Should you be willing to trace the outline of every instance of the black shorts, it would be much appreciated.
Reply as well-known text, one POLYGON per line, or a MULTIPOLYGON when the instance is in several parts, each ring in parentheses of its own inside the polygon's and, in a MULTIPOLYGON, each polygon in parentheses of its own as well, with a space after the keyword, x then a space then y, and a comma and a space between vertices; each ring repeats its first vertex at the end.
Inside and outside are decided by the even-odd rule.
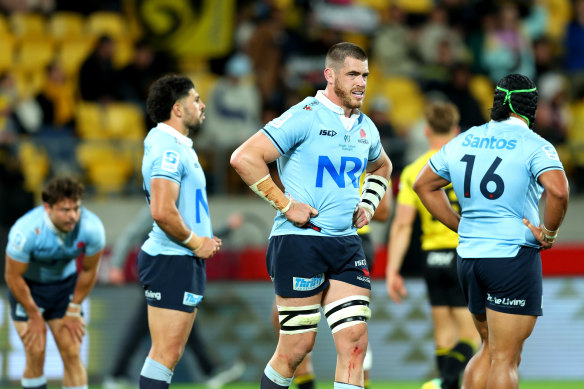
POLYGON ((205 291, 206 279, 205 261, 197 257, 185 255, 162 255, 152 256, 141 250, 138 255, 138 269, 140 281, 145 291, 146 303, 151 306, 187 312, 193 312, 202 299, 205 291))
POLYGON ((366 233, 364 234, 358 234, 362 241, 362 246, 367 264, 368 270, 371 272, 373 268, 375 256, 375 248, 373 242, 371 238, 370 233, 366 233))
MULTIPOLYGON (((45 320, 58 319, 63 317, 72 298, 75 288, 77 280, 77 275, 76 273, 63 280, 46 283, 41 283, 25 279, 33 299, 45 320)), ((11 308, 11 316, 14 321, 28 321, 28 316, 20 303, 19 304, 9 290, 9 300, 11 308)))
POLYGON ((458 278, 457 267, 457 257, 455 249, 445 249, 441 250, 432 250, 425 252, 426 259, 423 273, 427 288, 429 299, 432 306, 466 307, 466 303, 464 295, 462 292, 458 278))
POLYGON ((530 247, 521 247, 517 255, 509 258, 489 258, 465 259, 458 257, 458 269, 461 285, 471 313, 476 314, 485 313, 486 307, 496 311, 513 314, 542 316, 542 268, 539 249, 530 247))
POLYGON ((272 236, 269 242, 266 259, 268 273, 274 283, 276 294, 283 297, 309 297, 317 294, 328 287, 330 279, 341 281, 364 288, 370 289, 370 276, 360 238, 356 235, 336 237, 329 237, 294 235, 272 236))

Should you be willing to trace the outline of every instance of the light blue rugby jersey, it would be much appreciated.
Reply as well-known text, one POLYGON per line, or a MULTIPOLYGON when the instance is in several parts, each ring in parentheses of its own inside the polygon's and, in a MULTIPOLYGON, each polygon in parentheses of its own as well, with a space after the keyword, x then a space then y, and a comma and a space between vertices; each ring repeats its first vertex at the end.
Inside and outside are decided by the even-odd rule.
POLYGON ((289 234, 327 236, 340 236, 356 234, 356 229, 352 224, 352 214, 359 200, 359 179, 368 162, 376 161, 380 157, 382 149, 377 128, 367 116, 360 112, 351 116, 346 127, 342 120, 344 113, 342 107, 333 104, 320 90, 315 97, 308 97, 269 123, 262 129, 281 154, 277 161, 279 174, 287 195, 291 195, 293 199, 310 205, 319 211, 319 215, 311 220, 314 225, 321 228, 320 232, 307 228, 299 228, 287 220, 281 212, 277 212, 271 236, 289 234))
POLYGON ((45 211, 42 205, 31 210, 16 221, 9 233, 8 242, 6 250, 7 255, 17 261, 30 264, 24 275, 26 279, 41 283, 49 283, 63 280, 75 273, 76 269, 75 259, 82 254, 94 255, 105 247, 105 232, 103 224, 94 213, 82 207, 80 219, 74 230, 68 233, 63 233, 56 228, 45 211))
MULTIPOLYGON (((144 154, 142 166, 143 185, 148 204, 150 204, 150 181, 156 177, 173 181, 180 185, 180 191, 176 206, 184 221, 196 235, 201 236, 213 237, 206 190, 206 181, 204 173, 193 148, 192 140, 164 123, 159 123, 156 128, 151 129, 144 142, 144 154)), ((151 255, 194 255, 192 251, 178 243, 170 237, 154 222, 148 238, 142 246, 142 250, 151 255)))
POLYGON ((537 180, 542 173, 551 170, 564 170, 555 149, 551 144, 529 129, 525 123, 519 119, 513 117, 502 122, 491 121, 481 126, 472 128, 453 139, 429 160, 429 164, 433 171, 452 183, 461 207, 461 219, 458 232, 459 238, 458 254, 463 258, 502 258, 515 256, 521 246, 539 247, 539 244, 529 229, 521 222, 524 217, 537 227, 540 223, 538 204, 544 188, 537 180))

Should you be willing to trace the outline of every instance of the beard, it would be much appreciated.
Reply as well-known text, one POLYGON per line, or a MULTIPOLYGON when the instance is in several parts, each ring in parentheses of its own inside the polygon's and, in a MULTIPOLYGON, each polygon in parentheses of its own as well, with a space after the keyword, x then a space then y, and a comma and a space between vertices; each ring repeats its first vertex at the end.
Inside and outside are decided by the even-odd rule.
POLYGON ((202 121, 201 117, 203 114, 203 112, 201 112, 199 117, 195 119, 188 123, 185 123, 186 127, 187 128, 189 132, 189 136, 194 136, 198 135, 201 131, 202 125, 202 121))
POLYGON ((334 85, 334 91, 341 101, 342 106, 353 109, 361 108, 362 104, 362 100, 356 100, 352 97, 350 89, 349 91, 342 88, 340 84, 335 80, 334 85))

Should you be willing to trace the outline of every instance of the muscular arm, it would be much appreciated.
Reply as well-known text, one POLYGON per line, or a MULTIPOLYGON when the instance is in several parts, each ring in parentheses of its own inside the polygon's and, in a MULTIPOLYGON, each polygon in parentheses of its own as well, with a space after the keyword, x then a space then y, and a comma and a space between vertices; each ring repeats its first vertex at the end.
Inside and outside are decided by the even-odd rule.
POLYGON ((41 313, 33 299, 28 286, 23 276, 27 271, 29 264, 20 262, 15 260, 8 255, 6 255, 6 259, 5 280, 9 289, 15 298, 22 306, 29 318, 33 318, 42 319, 41 313))
POLYGON ((393 167, 391 162, 389 158, 383 149, 381 155, 375 162, 368 163, 366 170, 368 174, 372 174, 381 176, 389 180, 392 172, 393 167))
POLYGON ((392 210, 392 200, 393 196, 391 190, 389 186, 378 206, 372 220, 383 222, 388 220, 391 214, 392 210))
POLYGON ((542 173, 539 177, 539 181, 545 189, 546 197, 543 224, 550 230, 557 230, 560 226, 565 216, 567 210, 569 197, 569 186, 564 171, 560 170, 553 170, 542 173))
POLYGON ((427 163, 419 173, 413 185, 413 189, 417 194, 428 211, 437 219, 453 231, 458 232, 458 227, 460 220, 460 215, 453 209, 445 192, 442 188, 450 182, 436 174, 427 163))
POLYGON ((84 257, 82 263, 82 269, 78 277, 75 289, 73 295, 72 302, 76 304, 81 304, 83 301, 89 294, 95 284, 97 277, 98 265, 103 252, 101 249, 99 252, 93 255, 84 257))
POLYGON ((401 297, 405 297, 407 293, 400 274, 400 270, 411 239, 412 230, 416 214, 416 208, 403 204, 398 204, 394 218, 390 229, 388 255, 386 271, 386 285, 389 296, 397 303, 401 303, 401 297))

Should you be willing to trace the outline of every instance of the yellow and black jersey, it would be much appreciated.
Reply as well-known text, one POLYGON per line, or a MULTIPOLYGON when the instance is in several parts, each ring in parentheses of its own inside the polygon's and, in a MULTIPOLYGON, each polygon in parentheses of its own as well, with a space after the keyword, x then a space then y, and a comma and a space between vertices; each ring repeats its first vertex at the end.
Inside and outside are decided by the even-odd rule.
MULTIPOLYGON (((397 198, 397 203, 414 207, 420 215, 422 234, 421 238, 422 250, 427 251, 432 250, 454 248, 458 247, 458 235, 432 216, 423 204, 413 189, 413 184, 418 174, 433 154, 439 150, 430 150, 408 165, 403 170, 400 178, 399 191, 397 198)), ((451 183, 444 188, 453 208, 460 214, 460 207, 451 183)))

